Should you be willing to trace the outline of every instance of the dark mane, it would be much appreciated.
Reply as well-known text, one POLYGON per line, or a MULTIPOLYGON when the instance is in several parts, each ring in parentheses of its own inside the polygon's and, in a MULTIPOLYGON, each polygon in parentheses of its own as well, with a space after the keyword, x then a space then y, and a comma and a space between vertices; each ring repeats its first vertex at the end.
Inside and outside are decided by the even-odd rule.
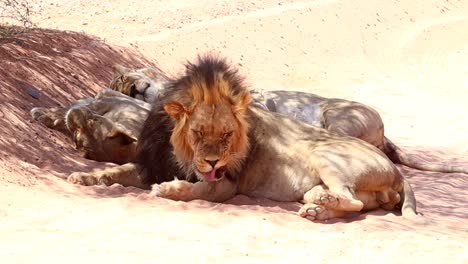
POLYGON ((180 179, 186 179, 185 175, 183 174, 174 158, 172 145, 170 143, 170 138, 174 124, 170 118, 164 110, 164 105, 168 100, 158 100, 154 105, 144 124, 140 137, 138 141, 136 163, 140 164, 145 172, 144 184, 151 184, 172 181, 176 177, 180 179))
POLYGON ((226 60, 227 59, 211 54, 206 54, 197 56, 196 63, 187 62, 185 65, 186 69, 184 75, 178 79, 169 82, 168 88, 173 89, 172 92, 178 100, 183 102, 187 106, 194 101, 211 101, 211 103, 217 103, 217 101, 223 98, 231 98, 232 96, 236 96, 247 90, 244 80, 238 72, 238 70, 230 65, 226 60), (219 97, 212 98, 213 95, 219 95, 219 97), (218 86, 225 83, 224 87, 220 87, 218 86), (196 89, 192 89, 192 87, 196 87, 196 89))
POLYGON ((229 98, 232 96, 225 96, 222 91, 226 91, 235 96, 246 91, 244 83, 237 70, 233 68, 223 59, 211 54, 198 56, 196 63, 187 62, 185 74, 177 79, 170 80, 162 95, 157 102, 153 103, 153 108, 145 122, 138 142, 136 162, 142 166, 146 176, 145 182, 148 184, 159 183, 173 180, 175 176, 180 179, 193 180, 197 178, 193 175, 185 175, 175 158, 173 152, 173 147, 170 142, 171 135, 175 125, 174 122, 164 110, 164 105, 169 102, 177 100, 187 106, 193 103, 194 98, 212 100, 216 101, 221 98, 229 98), (215 98, 211 97, 207 98, 207 94, 211 94, 215 89, 220 90, 219 96, 215 98), (219 83, 224 83, 227 89, 219 89, 219 83), (202 89, 190 89, 193 87, 204 84, 202 89), (211 91, 203 94, 203 88, 211 91), (218 82, 220 77, 223 82, 218 82))

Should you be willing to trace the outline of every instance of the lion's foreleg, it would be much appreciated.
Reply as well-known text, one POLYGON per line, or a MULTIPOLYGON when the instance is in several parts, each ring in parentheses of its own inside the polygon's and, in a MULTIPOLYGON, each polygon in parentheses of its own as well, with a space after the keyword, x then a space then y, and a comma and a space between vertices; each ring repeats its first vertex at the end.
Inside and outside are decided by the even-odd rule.
POLYGON ((170 182, 166 182, 159 184, 152 185, 152 193, 156 196, 174 200, 189 201, 198 199, 215 202, 222 202, 231 198, 236 194, 237 188, 236 183, 226 179, 222 179, 215 182, 203 182, 191 183, 186 181, 176 180, 170 182))
POLYGON ((70 134, 68 130, 65 123, 64 118, 67 108, 57 108, 59 107, 54 108, 34 107, 30 112, 33 119, 43 124, 49 128, 57 130, 62 132, 66 134, 70 134))
POLYGON ((142 172, 139 165, 135 163, 128 163, 118 166, 114 167, 96 171, 89 173, 77 172, 73 173, 68 177, 68 181, 74 183, 88 186, 93 185, 105 185, 109 186, 115 183, 120 184, 124 186, 132 186, 144 189, 149 189, 150 185, 143 183, 143 177, 142 172))

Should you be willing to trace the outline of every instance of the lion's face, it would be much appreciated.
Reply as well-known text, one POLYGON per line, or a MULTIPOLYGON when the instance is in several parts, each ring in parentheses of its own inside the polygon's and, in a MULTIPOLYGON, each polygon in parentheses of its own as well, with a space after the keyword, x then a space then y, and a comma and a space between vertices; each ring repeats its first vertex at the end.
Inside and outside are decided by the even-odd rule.
POLYGON ((114 90, 118 91, 126 95, 146 102, 153 102, 159 95, 159 89, 154 81, 147 76, 145 74, 143 70, 137 71, 133 71, 129 69, 122 66, 114 66, 114 76, 110 84, 110 88, 114 90))
POLYGON ((226 172, 233 175, 239 171, 241 164, 247 153, 249 144, 247 135, 249 127, 245 119, 244 110, 235 105, 229 103, 213 104, 202 103, 189 110, 179 103, 175 102, 166 104, 165 109, 170 115, 176 119, 176 126, 171 138, 171 142, 174 147, 176 156, 179 162, 190 172, 194 172, 200 180, 209 181, 216 181, 224 177, 226 172))
POLYGON ((197 175, 207 181, 212 181, 217 180, 223 177, 226 170, 227 165, 231 165, 231 157, 236 154, 231 152, 232 146, 236 141, 233 135, 240 133, 238 123, 229 106, 225 105, 212 105, 202 104, 196 108, 189 119, 187 131, 188 142, 194 153, 193 166, 197 175))
POLYGON ((94 114, 84 106, 79 108, 72 108, 66 115, 66 124, 73 137, 77 149, 83 153, 85 158, 100 161, 111 161, 119 164, 123 164, 132 160, 135 156, 136 142, 137 138, 124 128, 116 124, 107 118, 94 114))
POLYGON ((249 123, 247 119, 247 109, 251 102, 251 96, 249 91, 243 83, 243 78, 238 74, 237 70, 229 65, 225 60, 209 54, 199 58, 196 64, 186 63, 186 72, 181 78, 171 81, 166 92, 167 98, 163 96, 164 110, 175 122, 170 139, 176 160, 188 176, 195 173, 200 180, 209 181, 217 181, 225 176, 233 181, 241 170, 242 163, 248 154, 249 146, 248 134, 249 128, 249 123))

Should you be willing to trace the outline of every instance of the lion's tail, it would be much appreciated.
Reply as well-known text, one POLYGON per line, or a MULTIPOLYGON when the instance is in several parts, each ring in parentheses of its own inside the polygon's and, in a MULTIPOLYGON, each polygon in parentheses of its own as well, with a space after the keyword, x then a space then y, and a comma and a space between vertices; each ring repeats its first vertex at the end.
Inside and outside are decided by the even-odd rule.
POLYGON ((403 178, 403 189, 401 193, 400 191, 401 202, 402 200, 401 209, 402 215, 406 217, 416 216, 417 215, 416 208, 416 201, 414 193, 411 186, 407 180, 403 178))
POLYGON ((424 161, 417 160, 406 153, 393 143, 388 138, 384 137, 384 150, 385 154, 389 157, 392 162, 404 165, 413 168, 425 171, 441 172, 448 173, 463 173, 468 174, 468 167, 464 166, 457 166, 446 164, 436 164, 424 161))

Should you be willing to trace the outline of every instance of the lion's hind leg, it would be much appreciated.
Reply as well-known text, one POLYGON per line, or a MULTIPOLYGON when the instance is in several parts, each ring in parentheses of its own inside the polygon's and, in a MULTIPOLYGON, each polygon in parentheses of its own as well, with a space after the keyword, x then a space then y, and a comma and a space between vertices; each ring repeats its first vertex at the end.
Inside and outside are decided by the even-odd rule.
POLYGON ((348 188, 342 185, 341 188, 330 189, 326 185, 322 184, 314 187, 310 190, 304 194, 304 199, 303 199, 305 203, 312 203, 326 207, 332 209, 342 211, 361 211, 364 207, 364 203, 348 188))
POLYGON ((361 211, 368 211, 380 208, 387 210, 393 210, 400 201, 400 197, 398 193, 391 189, 387 189, 389 190, 377 191, 376 192, 360 191, 356 192, 356 196, 364 205, 361 211))
POLYGON ((303 201, 305 203, 299 211, 299 214, 303 217, 313 220, 325 220, 337 217, 341 217, 345 216, 347 212, 354 211, 367 211, 376 209, 381 207, 384 209, 389 210, 393 209, 400 199, 398 193, 392 190, 377 192, 367 192, 361 191, 354 193, 342 188, 340 194, 336 193, 322 184, 314 187, 312 189, 305 193, 303 201))
POLYGON ((325 220, 338 217, 343 217, 347 211, 359 211, 363 208, 363 203, 356 199, 346 197, 346 196, 337 194, 330 190, 325 186, 326 185, 321 184, 316 186, 315 186, 310 190, 305 193, 303 200, 304 204, 299 211, 299 215, 307 218, 313 220, 325 220))
POLYGON ((333 186, 328 189, 327 196, 321 195, 315 198, 315 203, 320 204, 318 205, 323 205, 332 209, 346 211, 360 211, 364 208, 364 204, 349 187, 341 185, 333 186), (336 202, 332 201, 336 200, 336 202))

